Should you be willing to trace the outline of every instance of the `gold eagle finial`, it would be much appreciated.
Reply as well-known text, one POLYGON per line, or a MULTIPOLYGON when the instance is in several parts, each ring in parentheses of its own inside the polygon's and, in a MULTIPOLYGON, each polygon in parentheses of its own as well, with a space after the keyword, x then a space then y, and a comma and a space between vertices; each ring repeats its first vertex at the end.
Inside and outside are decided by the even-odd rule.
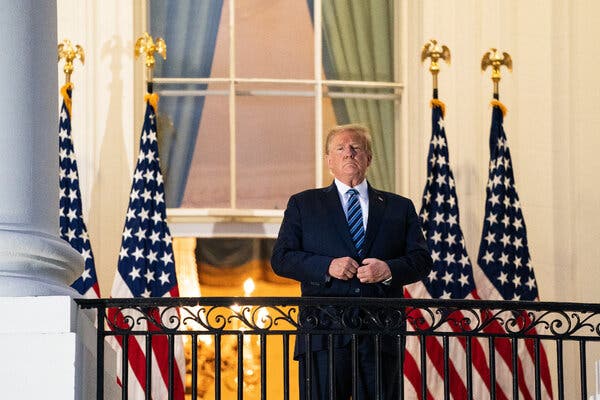
POLYGON ((428 58, 432 59, 429 68, 429 69, 432 74, 433 80, 433 89, 437 91, 437 76, 439 72, 440 68, 438 61, 443 60, 449 65, 451 61, 451 56, 449 48, 447 46, 438 44, 437 40, 431 38, 423 47, 421 53, 421 61, 424 62, 428 58))
POLYGON ((155 52, 162 56, 162 58, 166 60, 166 53, 167 47, 165 41, 159 37, 154 40, 146 31, 143 36, 138 38, 136 41, 134 50, 136 58, 141 55, 145 55, 145 63, 148 73, 148 81, 151 81, 152 77, 152 70, 155 64, 155 52))
POLYGON ((491 77, 494 83, 494 94, 497 95, 498 93, 498 83, 501 78, 500 66, 505 66, 511 73, 513 64, 511 56, 506 52, 501 53, 495 48, 490 48, 490 50, 483 55, 481 62, 481 68, 484 72, 490 65, 492 69, 492 75, 491 77))
POLYGON ((66 60, 63 69, 65 76, 66 83, 69 83, 71 75, 74 69, 73 62, 75 59, 79 59, 83 66, 85 60, 85 56, 84 49, 79 45, 73 46, 70 40, 65 39, 60 43, 58 45, 58 63, 62 59, 66 60))
POLYGON ((431 59, 430 71, 439 71, 439 67, 438 60, 444 60, 447 64, 451 64, 451 56, 449 48, 447 46, 438 44, 437 40, 431 38, 423 47, 421 53, 421 61, 424 62, 427 58, 431 59))

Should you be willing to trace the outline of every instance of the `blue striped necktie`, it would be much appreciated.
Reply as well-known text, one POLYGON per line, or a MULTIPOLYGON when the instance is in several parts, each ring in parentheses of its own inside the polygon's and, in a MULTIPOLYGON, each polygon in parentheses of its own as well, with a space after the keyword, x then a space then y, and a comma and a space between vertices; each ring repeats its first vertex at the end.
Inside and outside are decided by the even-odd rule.
POLYGON ((359 256, 362 257, 364 250, 362 249, 365 239, 365 232, 363 224, 363 219, 362 212, 357 189, 349 189, 346 193, 349 195, 346 215, 352 239, 355 247, 359 256))

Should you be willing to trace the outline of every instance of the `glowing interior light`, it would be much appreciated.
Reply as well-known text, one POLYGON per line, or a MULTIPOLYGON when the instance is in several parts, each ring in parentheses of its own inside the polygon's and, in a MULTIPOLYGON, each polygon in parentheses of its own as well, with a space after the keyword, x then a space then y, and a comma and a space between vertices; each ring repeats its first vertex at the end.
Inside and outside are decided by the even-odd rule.
POLYGON ((250 296, 255 289, 255 284, 252 278, 247 278, 249 279, 246 279, 243 285, 245 294, 245 296, 250 296))

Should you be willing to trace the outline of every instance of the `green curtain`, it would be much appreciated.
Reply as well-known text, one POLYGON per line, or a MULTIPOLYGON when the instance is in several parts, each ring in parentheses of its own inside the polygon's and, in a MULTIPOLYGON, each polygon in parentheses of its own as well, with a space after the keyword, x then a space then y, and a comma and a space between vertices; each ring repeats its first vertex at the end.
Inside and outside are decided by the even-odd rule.
MULTIPOLYGON (((394 80, 393 52, 394 40, 394 0, 324 0, 322 12, 323 24, 323 61, 325 73, 328 79, 341 80, 384 81, 390 82, 394 80)), ((394 100, 380 100, 348 98, 346 99, 332 99, 338 124, 355 123, 363 123, 371 128, 374 147, 374 159, 369 174, 369 180, 375 187, 394 192, 394 100)), ((393 93, 392 89, 333 88, 329 90, 341 91, 349 93, 393 93)))

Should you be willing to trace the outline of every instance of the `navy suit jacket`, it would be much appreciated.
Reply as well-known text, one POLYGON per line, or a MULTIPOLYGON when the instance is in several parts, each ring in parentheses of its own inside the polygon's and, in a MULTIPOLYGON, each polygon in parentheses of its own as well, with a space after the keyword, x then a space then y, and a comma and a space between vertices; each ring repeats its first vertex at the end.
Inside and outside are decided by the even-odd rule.
MULTIPOLYGON (((346 281, 333 278, 328 275, 329 265, 334 258, 349 256, 361 263, 351 238, 345 214, 340 201, 336 185, 333 184, 325 188, 308 190, 294 195, 289 200, 271 259, 272 268, 276 274, 300 281, 302 296, 337 297, 380 297, 399 298, 403 297, 403 285, 423 279, 430 271, 432 262, 414 206, 410 200, 392 193, 376 190, 369 185, 369 210, 364 250, 364 258, 377 258, 386 262, 390 267, 392 278, 390 286, 382 283, 362 284, 356 277, 346 281)), ((297 340, 295 353, 299 354, 305 351, 302 340, 297 340)), ((320 350, 322 346, 315 342, 315 350, 320 350)))

